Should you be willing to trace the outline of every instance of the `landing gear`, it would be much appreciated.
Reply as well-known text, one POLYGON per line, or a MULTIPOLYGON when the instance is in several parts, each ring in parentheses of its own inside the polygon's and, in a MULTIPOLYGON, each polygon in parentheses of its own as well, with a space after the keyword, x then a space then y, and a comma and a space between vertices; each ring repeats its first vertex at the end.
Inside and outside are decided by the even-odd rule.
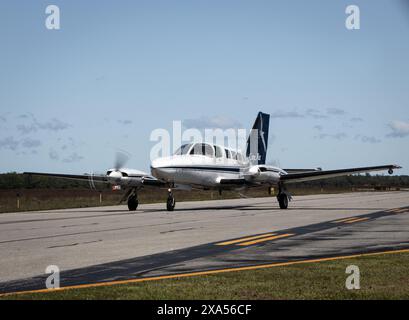
POLYGON ((277 196, 277 199, 279 203, 280 209, 287 209, 289 201, 292 199, 291 195, 290 195, 283 185, 279 185, 279 192, 277 196))
POLYGON ((173 211, 175 207, 175 199, 173 195, 172 189, 168 189, 168 196, 166 206, 167 207, 167 211, 173 211))
POLYGON ((128 198, 128 207, 129 211, 135 211, 137 208, 139 203, 138 200, 136 192, 133 192, 128 198))
POLYGON ((287 209, 288 207, 288 198, 286 194, 282 193, 277 196, 277 199, 279 203, 280 209, 287 209))

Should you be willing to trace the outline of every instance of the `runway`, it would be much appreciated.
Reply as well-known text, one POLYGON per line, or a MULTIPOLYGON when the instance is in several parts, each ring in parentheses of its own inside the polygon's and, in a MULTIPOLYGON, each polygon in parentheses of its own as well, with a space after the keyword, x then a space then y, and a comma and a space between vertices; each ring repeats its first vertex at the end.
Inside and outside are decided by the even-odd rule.
POLYGON ((121 206, 0 214, 0 293, 26 290, 43 289, 45 285, 45 270, 48 265, 57 265, 61 271, 61 287, 66 286, 229 268, 299 260, 357 253, 409 248, 409 193, 405 191, 314 195, 295 197, 287 210, 280 210, 274 197, 251 199, 203 201, 178 203, 174 212, 167 212, 164 204, 141 205, 135 213, 129 212, 125 206, 121 206))

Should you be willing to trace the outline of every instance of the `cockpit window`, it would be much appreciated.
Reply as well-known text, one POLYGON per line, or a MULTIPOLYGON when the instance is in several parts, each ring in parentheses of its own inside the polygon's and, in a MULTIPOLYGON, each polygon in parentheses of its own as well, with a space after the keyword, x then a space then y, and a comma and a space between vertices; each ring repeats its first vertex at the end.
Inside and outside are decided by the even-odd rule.
POLYGON ((192 155, 204 155, 210 157, 214 157, 214 151, 213 147, 207 144, 199 143, 197 144, 195 144, 190 153, 192 155))
POLYGON ((183 145, 179 148, 177 150, 174 154, 175 155, 183 155, 187 154, 189 150, 192 145, 193 144, 185 144, 183 145))

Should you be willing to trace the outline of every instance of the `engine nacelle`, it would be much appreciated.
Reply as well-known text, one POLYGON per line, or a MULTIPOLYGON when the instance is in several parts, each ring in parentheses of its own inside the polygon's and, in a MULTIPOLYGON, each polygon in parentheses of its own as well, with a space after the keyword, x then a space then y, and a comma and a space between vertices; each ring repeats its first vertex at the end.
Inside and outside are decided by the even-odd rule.
POLYGON ((131 169, 123 169, 119 170, 115 169, 111 169, 107 171, 107 179, 111 184, 115 185, 119 185, 123 187, 138 187, 142 186, 144 177, 149 175, 146 173, 142 171, 131 169))
POLYGON ((142 186, 142 177, 122 177, 120 181, 120 185, 122 186, 133 187, 138 187, 142 186))
POLYGON ((247 180, 253 183, 266 183, 274 185, 275 184, 279 181, 280 177, 281 174, 285 174, 285 171, 279 168, 273 166, 265 165, 255 165, 250 167, 248 171, 245 175, 246 180, 247 180))

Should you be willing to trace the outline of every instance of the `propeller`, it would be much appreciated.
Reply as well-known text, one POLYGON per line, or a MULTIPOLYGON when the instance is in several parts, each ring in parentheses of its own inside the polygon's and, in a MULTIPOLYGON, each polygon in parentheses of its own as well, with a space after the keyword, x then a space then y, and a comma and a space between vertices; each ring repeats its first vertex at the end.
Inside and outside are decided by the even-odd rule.
POLYGON ((120 169, 124 167, 124 166, 128 161, 130 157, 130 154, 127 152, 122 150, 118 150, 116 153, 114 169, 116 170, 114 171, 120 171, 120 169))
POLYGON ((121 170, 128 161, 131 155, 127 152, 122 150, 118 150, 116 153, 115 157, 114 166, 113 170, 111 170, 107 172, 108 178, 109 179, 113 182, 119 182, 123 176, 123 174, 121 170))

